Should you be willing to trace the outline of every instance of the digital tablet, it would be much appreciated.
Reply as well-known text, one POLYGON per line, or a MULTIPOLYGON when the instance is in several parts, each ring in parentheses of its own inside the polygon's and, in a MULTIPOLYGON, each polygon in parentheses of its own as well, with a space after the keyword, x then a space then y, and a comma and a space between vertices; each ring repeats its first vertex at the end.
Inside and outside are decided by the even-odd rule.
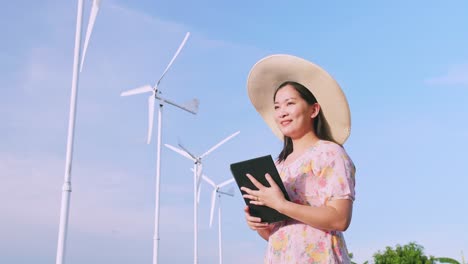
MULTIPOLYGON (((270 155, 260 157, 235 163, 231 164, 230 167, 232 173, 242 195, 246 193, 240 189, 243 186, 253 190, 258 190, 246 175, 247 173, 251 175, 263 185, 269 187, 270 185, 264 175, 268 173, 279 187, 288 201, 290 200, 273 160, 270 155)), ((290 218, 269 207, 256 205, 250 203, 250 199, 244 198, 245 203, 249 208, 250 215, 252 216, 261 218, 261 222, 272 223, 288 219, 290 218)))

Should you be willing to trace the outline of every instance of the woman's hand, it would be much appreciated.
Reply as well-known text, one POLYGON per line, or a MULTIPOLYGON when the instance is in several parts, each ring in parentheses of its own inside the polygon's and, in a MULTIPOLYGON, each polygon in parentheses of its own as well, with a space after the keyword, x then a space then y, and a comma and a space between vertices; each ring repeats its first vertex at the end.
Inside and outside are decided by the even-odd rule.
POLYGON ((267 187, 258 182, 252 175, 248 174, 246 176, 250 179, 250 180, 259 190, 252 190, 246 187, 241 187, 241 191, 242 190, 248 194, 243 194, 243 197, 251 200, 250 203, 252 204, 270 207, 271 208, 280 211, 280 209, 284 204, 287 201, 284 196, 281 190, 268 173, 265 176, 267 180, 271 187, 267 187))
POLYGON ((247 223, 249 227, 253 230, 260 231, 260 230, 269 229, 269 224, 267 223, 262 223, 260 218, 251 216, 249 212, 249 208, 247 205, 244 209, 247 223))

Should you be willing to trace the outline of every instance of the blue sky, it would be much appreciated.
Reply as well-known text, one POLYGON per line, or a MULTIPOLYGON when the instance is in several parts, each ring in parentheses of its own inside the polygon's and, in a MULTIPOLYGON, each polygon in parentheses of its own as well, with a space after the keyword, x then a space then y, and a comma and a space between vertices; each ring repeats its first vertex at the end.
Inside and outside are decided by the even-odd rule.
MULTIPOLYGON (((304 57, 324 67, 340 83, 348 98, 352 113, 352 135, 345 145, 357 168, 357 194, 351 227, 345 232, 348 248, 359 262, 371 259, 373 253, 388 246, 415 241, 424 246, 427 254, 461 259, 460 251, 468 252, 468 206, 465 201, 468 182, 465 154, 468 144, 468 105, 468 22, 466 1, 322 1, 244 1, 231 2, 207 1, 131 1, 103 0, 93 33, 79 87, 73 167, 73 187, 66 263, 150 263, 152 256, 154 185, 156 145, 146 145, 147 100, 145 95, 122 98, 120 92, 148 83, 153 84, 162 72, 188 30, 193 34, 160 87, 166 97, 181 103, 195 97, 201 101, 199 115, 193 116, 169 106, 164 111, 163 143, 175 145, 180 142, 198 155, 238 129, 240 134, 207 157, 204 162, 205 174, 218 182, 228 179, 230 163, 262 155, 279 153, 280 144, 250 104, 245 87, 247 74, 254 63, 268 54, 286 53, 304 57)), ((76 1, 7 1, 0 12, 2 35, 0 58, 2 95, 0 101, 0 263, 52 263, 55 258, 65 157, 76 16, 76 1)), ((188 263, 192 258, 192 187, 191 162, 164 148, 162 153, 160 258, 162 263, 188 263)), ((241 195, 223 200, 223 239, 225 263, 260 263, 266 244, 245 225, 241 195)), ((200 263, 215 263, 217 259, 217 230, 208 228, 210 191, 204 184, 199 215, 200 263)), ((85 25, 92 1, 85 1, 85 25)))

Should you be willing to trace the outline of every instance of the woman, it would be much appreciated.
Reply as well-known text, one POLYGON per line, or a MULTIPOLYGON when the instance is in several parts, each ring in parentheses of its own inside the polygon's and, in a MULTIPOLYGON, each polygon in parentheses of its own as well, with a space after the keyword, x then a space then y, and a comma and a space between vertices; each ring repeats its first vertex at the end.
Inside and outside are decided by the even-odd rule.
POLYGON ((341 146, 349 136, 350 128, 350 114, 347 101, 338 84, 322 69, 316 65, 300 58, 288 55, 274 55, 263 59, 254 66, 249 74, 248 85, 249 96, 253 104, 276 135, 284 141, 283 149, 279 155, 276 164, 291 201, 286 200, 279 188, 267 173, 266 177, 271 187, 264 186, 250 175, 246 175, 259 190, 253 190, 243 187, 244 197, 250 199, 252 204, 268 206, 291 218, 285 221, 271 224, 263 223, 261 219, 251 216, 247 206, 245 209, 247 224, 269 243, 265 258, 265 263, 350 263, 346 246, 342 233, 347 229, 351 221, 354 192, 354 178, 355 168, 350 158, 341 146))

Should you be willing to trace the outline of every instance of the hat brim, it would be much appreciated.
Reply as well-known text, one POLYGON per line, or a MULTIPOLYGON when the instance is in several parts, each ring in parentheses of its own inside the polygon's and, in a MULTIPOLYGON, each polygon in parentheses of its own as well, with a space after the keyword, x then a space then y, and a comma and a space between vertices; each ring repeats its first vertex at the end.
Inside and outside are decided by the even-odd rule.
POLYGON ((309 89, 316 98, 321 107, 322 113, 329 128, 330 136, 336 143, 343 144, 348 138, 350 134, 351 122, 349 106, 345 96, 338 83, 324 70, 315 64, 301 58, 295 56, 282 54, 277 54, 263 58, 254 65, 249 74, 247 82, 248 94, 253 105, 276 136, 283 140, 283 135, 277 126, 274 117, 274 92, 281 84, 287 81, 297 82, 309 89))

